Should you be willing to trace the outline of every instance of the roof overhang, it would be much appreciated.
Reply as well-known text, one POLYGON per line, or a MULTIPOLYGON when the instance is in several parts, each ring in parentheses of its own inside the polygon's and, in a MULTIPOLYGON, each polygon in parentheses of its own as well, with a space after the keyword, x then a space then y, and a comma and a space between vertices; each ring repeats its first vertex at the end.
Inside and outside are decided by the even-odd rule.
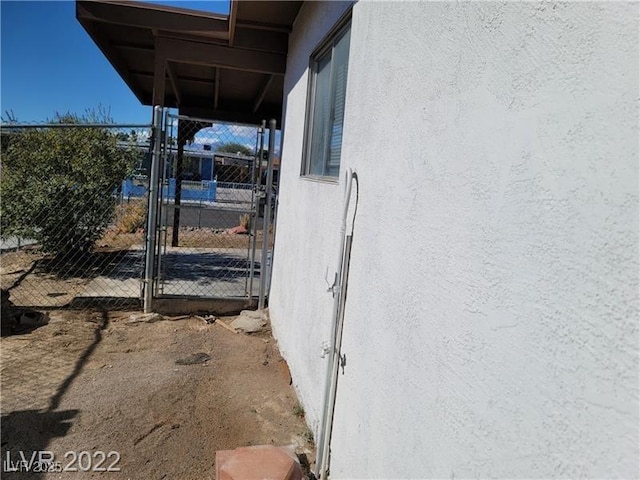
POLYGON ((121 0, 76 0, 76 17, 105 56, 142 104, 178 108, 181 114, 215 120, 259 124, 263 119, 276 118, 280 123, 282 112, 284 79, 289 33, 302 3, 301 1, 243 1, 231 0, 229 15, 218 15, 206 12, 121 0))

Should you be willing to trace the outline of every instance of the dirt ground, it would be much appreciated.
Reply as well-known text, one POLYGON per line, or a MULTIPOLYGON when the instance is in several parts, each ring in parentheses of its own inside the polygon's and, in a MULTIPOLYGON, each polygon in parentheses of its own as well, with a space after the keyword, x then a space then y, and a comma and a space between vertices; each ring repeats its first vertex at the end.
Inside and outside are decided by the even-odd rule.
MULTIPOLYGON (((312 459, 313 445, 284 364, 269 330, 253 335, 235 334, 216 324, 208 324, 197 318, 132 323, 131 312, 97 312, 59 310, 48 312, 48 323, 30 331, 1 338, 2 460, 18 460, 20 450, 28 459, 33 451, 52 451, 56 460, 64 466, 82 451, 90 452, 93 467, 101 458, 101 451, 108 457, 101 467, 107 467, 119 457, 117 472, 3 473, 1 478, 56 479, 118 478, 127 479, 214 479, 216 450, 257 444, 294 445, 304 461, 312 459), (203 363, 184 364, 195 358, 201 361, 207 357, 192 354, 206 354, 211 358, 203 363)), ((72 467, 79 468, 79 457, 72 467)), ((234 318, 222 318, 228 323, 234 318)))

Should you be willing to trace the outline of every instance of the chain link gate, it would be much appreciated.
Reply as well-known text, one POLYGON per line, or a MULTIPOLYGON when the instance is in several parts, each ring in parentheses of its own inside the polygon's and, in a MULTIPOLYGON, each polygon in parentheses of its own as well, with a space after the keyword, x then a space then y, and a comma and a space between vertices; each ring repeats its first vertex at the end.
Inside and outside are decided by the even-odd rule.
POLYGON ((155 248, 153 298, 252 299, 260 295, 260 273, 262 269, 262 249, 258 247, 265 241, 270 245, 274 240, 269 223, 266 228, 266 239, 263 219, 265 213, 268 192, 265 186, 267 162, 264 127, 222 123, 211 120, 174 115, 167 112, 164 116, 164 133, 157 184, 158 206, 155 218, 156 243, 155 248))

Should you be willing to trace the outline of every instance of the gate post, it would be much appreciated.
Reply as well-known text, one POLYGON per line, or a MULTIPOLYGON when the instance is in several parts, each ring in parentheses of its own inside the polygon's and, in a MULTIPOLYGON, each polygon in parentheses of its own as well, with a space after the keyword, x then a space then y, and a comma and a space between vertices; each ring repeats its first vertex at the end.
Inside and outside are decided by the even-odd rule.
POLYGON ((271 220, 272 192, 273 172, 273 168, 275 152, 275 142, 276 120, 272 118, 269 122, 268 162, 267 171, 267 176, 265 189, 266 193, 266 204, 263 216, 263 239, 260 266, 260 284, 258 309, 264 309, 266 291, 266 283, 269 273, 267 267, 267 258, 269 235, 269 228, 271 220))
POLYGON ((252 191, 255 190, 255 199, 252 226, 252 231, 251 235, 252 239, 251 246, 248 297, 251 304, 253 301, 253 284, 255 269, 256 248, 257 244, 258 222, 262 192, 260 191, 261 181, 262 155, 264 147, 264 137, 266 125, 266 121, 264 119, 259 129, 259 148, 256 153, 256 161, 254 159, 252 183, 253 184, 252 191))
POLYGON ((145 314, 152 311, 153 287, 155 280, 154 264, 155 256, 155 245, 157 230, 157 210, 159 194, 159 175, 161 163, 162 123, 162 107, 155 106, 153 112, 153 128, 152 132, 153 146, 152 158, 150 171, 148 200, 145 257, 144 292, 143 306, 145 314))

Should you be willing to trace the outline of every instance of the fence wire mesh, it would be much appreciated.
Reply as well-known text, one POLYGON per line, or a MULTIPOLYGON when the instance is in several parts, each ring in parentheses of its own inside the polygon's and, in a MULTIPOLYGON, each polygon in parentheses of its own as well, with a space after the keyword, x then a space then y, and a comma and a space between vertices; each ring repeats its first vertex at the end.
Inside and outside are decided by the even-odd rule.
POLYGON ((166 137, 162 178, 158 266, 159 278, 156 292, 158 296, 193 296, 211 298, 230 298, 257 295, 259 286, 260 250, 264 229, 261 216, 264 212, 265 187, 262 179, 266 177, 266 147, 263 130, 252 126, 216 123, 176 116, 167 116, 166 137))
POLYGON ((2 289, 9 292, 11 302, 18 306, 41 307, 59 307, 94 301, 107 302, 111 307, 127 306, 139 301, 144 260, 144 233, 147 205, 146 191, 141 196, 124 195, 129 185, 143 187, 150 161, 151 127, 139 125, 94 125, 71 123, 51 125, 3 125, 0 134, 2 142, 1 173, 1 280, 2 289))

